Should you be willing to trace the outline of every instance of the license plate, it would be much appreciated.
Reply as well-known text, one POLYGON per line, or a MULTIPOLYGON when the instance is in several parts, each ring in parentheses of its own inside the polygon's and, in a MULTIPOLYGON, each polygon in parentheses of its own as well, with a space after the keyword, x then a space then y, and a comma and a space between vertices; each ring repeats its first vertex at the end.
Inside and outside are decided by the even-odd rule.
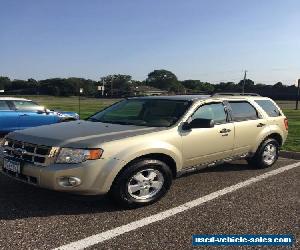
POLYGON ((20 162, 15 161, 7 159, 4 159, 3 169, 17 173, 21 173, 21 166, 20 162))

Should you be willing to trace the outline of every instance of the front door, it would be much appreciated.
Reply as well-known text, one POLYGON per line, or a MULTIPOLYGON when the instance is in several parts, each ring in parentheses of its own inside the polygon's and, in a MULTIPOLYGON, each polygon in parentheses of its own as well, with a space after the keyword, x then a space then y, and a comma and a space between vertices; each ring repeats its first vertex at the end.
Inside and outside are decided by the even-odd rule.
POLYGON ((44 111, 42 107, 31 101, 17 100, 15 100, 11 102, 14 106, 19 119, 18 122, 19 129, 25 129, 25 128, 51 124, 55 122, 55 116, 49 114, 44 111))
POLYGON ((200 106, 189 119, 191 120, 199 118, 208 119, 213 119, 216 125, 212 128, 194 128, 189 131, 183 131, 182 134, 183 147, 184 167, 189 167, 200 164, 203 164, 226 158, 231 156, 232 154, 234 143, 234 124, 229 122, 227 113, 225 110, 225 106, 220 102, 218 103, 211 103, 205 104, 200 106))

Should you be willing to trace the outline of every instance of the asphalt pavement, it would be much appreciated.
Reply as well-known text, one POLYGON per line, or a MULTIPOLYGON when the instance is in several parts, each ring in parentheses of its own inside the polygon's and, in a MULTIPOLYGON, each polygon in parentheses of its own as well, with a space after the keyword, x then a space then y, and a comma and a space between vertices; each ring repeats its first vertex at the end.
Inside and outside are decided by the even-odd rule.
MULTIPOLYGON (((169 193, 159 202, 150 206, 131 210, 126 210, 119 208, 106 197, 96 198, 84 198, 36 188, 10 179, 0 174, 0 249, 53 249, 95 235, 105 232, 152 215, 155 215, 246 180, 296 162, 295 160, 281 158, 272 168, 260 170, 251 168, 243 161, 203 169, 195 173, 183 176, 175 180, 169 193)), ((192 247, 192 234, 293 234, 297 240, 293 248, 300 248, 299 241, 300 237, 299 228, 299 189, 300 166, 280 173, 216 198, 170 217, 141 227, 113 238, 91 246, 90 249, 191 249, 200 247, 192 247)))

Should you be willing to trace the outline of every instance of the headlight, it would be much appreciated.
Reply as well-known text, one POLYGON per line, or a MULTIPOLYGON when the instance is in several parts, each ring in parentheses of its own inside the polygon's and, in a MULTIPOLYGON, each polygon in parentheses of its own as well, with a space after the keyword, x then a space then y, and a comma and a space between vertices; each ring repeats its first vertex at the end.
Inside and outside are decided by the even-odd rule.
POLYGON ((2 147, 7 146, 8 142, 6 139, 6 137, 2 137, 4 138, 0 138, 0 147, 2 147))
POLYGON ((60 151, 60 152, 56 161, 56 163, 79 163, 83 162, 87 160, 94 160, 98 159, 102 156, 103 150, 101 149, 80 149, 66 148, 62 148, 60 151))

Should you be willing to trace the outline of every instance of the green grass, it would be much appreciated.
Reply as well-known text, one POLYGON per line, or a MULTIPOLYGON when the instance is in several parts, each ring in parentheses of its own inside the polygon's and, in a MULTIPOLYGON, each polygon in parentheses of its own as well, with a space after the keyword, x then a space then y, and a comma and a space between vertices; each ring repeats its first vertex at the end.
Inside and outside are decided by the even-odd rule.
MULTIPOLYGON (((41 105, 45 106, 46 108, 51 109, 66 111, 73 111, 79 113, 79 104, 78 97, 63 97, 43 96, 22 96, 23 98, 27 98, 37 102, 41 105)), ((81 106, 80 110, 80 115, 81 119, 84 119, 97 112, 114 103, 118 101, 120 99, 109 99, 89 98, 81 97, 80 106, 81 106)))
POLYGON ((288 118, 289 122, 289 133, 288 138, 283 148, 285 150, 296 151, 300 152, 300 110, 290 110, 288 109, 283 111, 288 118))
POLYGON ((296 151, 300 152, 300 110, 295 110, 295 101, 276 101, 283 111, 284 113, 287 117, 289 121, 289 133, 288 138, 284 146, 283 147, 284 150, 296 151))
MULTIPOLYGON (((294 110, 295 106, 295 102, 289 101, 276 101, 282 109, 289 120, 289 135, 286 143, 283 148, 284 150, 299 151, 300 153, 300 110, 294 110)), ((73 111, 78 112, 78 97, 63 97, 41 96, 26 96, 24 97, 33 100, 50 109, 55 109, 67 111, 73 111)), ((86 98, 82 97, 81 100, 81 119, 84 119, 96 112, 119 100, 120 99, 108 99, 86 98)))

